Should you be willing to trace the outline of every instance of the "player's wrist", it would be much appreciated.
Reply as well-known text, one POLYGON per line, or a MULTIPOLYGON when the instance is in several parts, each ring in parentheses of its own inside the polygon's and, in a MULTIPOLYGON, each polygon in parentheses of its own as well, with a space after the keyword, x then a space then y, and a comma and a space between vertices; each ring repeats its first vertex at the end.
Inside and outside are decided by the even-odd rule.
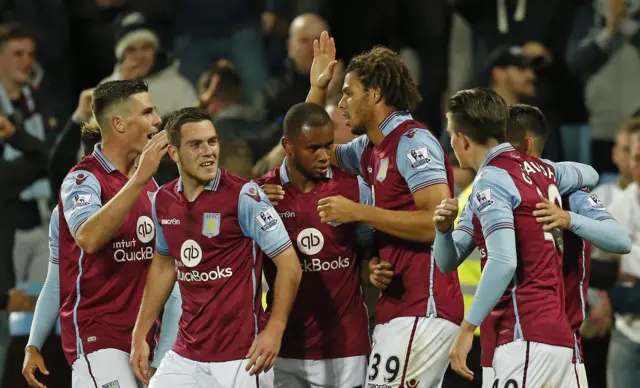
POLYGON ((460 327, 460 331, 473 334, 476 329, 478 326, 471 323, 465 319, 462 323, 460 327))
POLYGON ((283 320, 278 319, 271 317, 273 318, 270 318, 265 329, 266 330, 272 331, 277 333, 281 335, 284 333, 286 326, 286 322, 281 321, 283 320))
POLYGON ((25 349, 25 352, 28 353, 40 353, 38 347, 37 347, 34 345, 27 345, 25 349))

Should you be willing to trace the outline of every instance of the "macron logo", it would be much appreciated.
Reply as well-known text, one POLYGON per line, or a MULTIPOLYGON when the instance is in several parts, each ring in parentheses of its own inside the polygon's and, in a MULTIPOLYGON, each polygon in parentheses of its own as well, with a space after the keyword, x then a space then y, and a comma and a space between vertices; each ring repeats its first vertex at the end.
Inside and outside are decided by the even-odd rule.
POLYGON ((180 225, 180 220, 176 219, 177 218, 173 218, 171 219, 161 219, 161 225, 180 225))

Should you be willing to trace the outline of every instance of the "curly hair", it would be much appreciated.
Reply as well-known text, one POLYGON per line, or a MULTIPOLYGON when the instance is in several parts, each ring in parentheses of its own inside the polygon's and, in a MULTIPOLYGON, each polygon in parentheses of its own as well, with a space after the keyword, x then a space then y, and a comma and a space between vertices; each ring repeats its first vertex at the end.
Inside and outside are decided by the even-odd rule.
POLYGON ((366 90, 373 88, 378 88, 387 105, 399 110, 413 111, 422 100, 419 92, 417 86, 412 79, 408 70, 399 54, 386 47, 377 46, 372 49, 353 58, 347 67, 346 73, 352 72, 356 73, 360 81, 366 90))

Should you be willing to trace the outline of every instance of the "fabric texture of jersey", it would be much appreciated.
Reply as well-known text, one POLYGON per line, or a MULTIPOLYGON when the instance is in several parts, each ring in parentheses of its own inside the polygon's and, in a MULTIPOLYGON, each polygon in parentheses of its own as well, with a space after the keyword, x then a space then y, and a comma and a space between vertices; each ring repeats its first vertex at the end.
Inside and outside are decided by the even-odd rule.
POLYGON ((162 186, 154 198, 153 215, 157 227, 156 250, 160 254, 175 257, 177 278, 183 303, 177 339, 171 350, 181 356, 197 362, 222 362, 244 359, 255 337, 260 330, 261 294, 262 251, 272 259, 292 245, 280 218, 263 192, 255 182, 249 182, 230 173, 223 169, 219 169, 216 177, 193 202, 187 201, 182 192, 182 184, 179 179, 162 186))
MULTIPOLYGON (((412 194, 431 185, 442 184, 448 185, 452 196, 454 191, 451 162, 438 141, 423 125, 417 122, 406 112, 394 112, 379 126, 386 138, 376 147, 364 135, 336 148, 336 158, 340 166, 353 173, 362 175, 367 183, 371 185, 375 206, 393 211, 417 211, 412 194)), ((396 275, 387 289, 381 293, 376 308, 376 321, 380 324, 399 317, 423 316, 438 316, 460 325, 463 317, 463 299, 456 271, 445 275, 439 271, 431 254, 432 244, 408 241, 376 230, 375 243, 381 258, 393 264, 396 275)))
MULTIPOLYGON (((59 264, 60 286, 60 315, 63 349, 70 365, 79 357, 97 350, 111 348, 129 352, 131 347, 131 336, 141 301, 148 269, 153 257, 153 242, 155 235, 155 228, 151 218, 151 197, 158 188, 154 180, 148 182, 123 223, 111 240, 98 251, 92 254, 83 251, 76 242, 74 236, 81 225, 117 194, 128 181, 128 177, 118 171, 103 155, 99 143, 93 154, 84 158, 72 169, 63 182, 58 205, 59 211, 59 264)), ((156 321, 147 338, 152 350, 155 346, 158 326, 156 321)))
MULTIPOLYGON (((296 298, 283 337, 279 356, 292 359, 330 359, 364 355, 369 352, 368 315, 360 281, 359 245, 371 245, 373 232, 370 228, 355 223, 341 224, 322 224, 316 205, 320 199, 337 195, 341 195, 355 202, 371 203, 371 195, 369 187, 359 179, 338 169, 329 169, 326 180, 316 182, 312 191, 305 194, 289 183, 285 160, 282 164, 269 172, 257 183, 282 185, 285 194, 283 199, 275 206, 294 245, 302 266, 303 274, 296 298)), ((264 269, 269 289, 267 296, 268 313, 272 304, 276 270, 273 262, 265 262, 264 269)))

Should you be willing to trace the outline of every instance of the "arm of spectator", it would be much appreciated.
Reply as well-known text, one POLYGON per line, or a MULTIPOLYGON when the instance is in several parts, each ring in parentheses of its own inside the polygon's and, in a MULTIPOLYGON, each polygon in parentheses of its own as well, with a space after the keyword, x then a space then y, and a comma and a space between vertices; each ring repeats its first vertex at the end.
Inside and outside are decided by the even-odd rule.
POLYGON ((57 198, 61 185, 70 169, 76 164, 78 152, 81 142, 81 127, 82 123, 72 118, 67 123, 54 144, 49 155, 48 170, 49 178, 53 193, 53 198, 57 198))
POLYGON ((610 57, 620 46, 620 41, 619 36, 612 34, 610 30, 604 26, 594 28, 594 10, 591 1, 578 8, 574 16, 572 32, 569 37, 567 55, 567 62, 569 67, 579 78, 585 84, 591 76, 600 70, 610 57))
POLYGON ((484 16, 484 9, 486 9, 486 6, 482 0, 448 0, 448 2, 452 8, 466 20, 469 24, 473 24, 479 20, 484 16))
MULTIPOLYGON (((23 155, 11 161, 4 161, 0 160, 0 183, 0 203, 6 201, 11 198, 17 197, 22 191, 36 180, 46 174, 47 152, 47 148, 45 143, 29 135, 22 130, 17 130, 15 133, 8 136, 8 143, 23 153, 23 155)), ((2 132, 0 129, 0 139, 5 138, 2 132)))
POLYGON ((623 37, 631 43, 636 49, 640 50, 640 10, 637 10, 634 18, 627 18, 620 26, 620 31, 623 37))

